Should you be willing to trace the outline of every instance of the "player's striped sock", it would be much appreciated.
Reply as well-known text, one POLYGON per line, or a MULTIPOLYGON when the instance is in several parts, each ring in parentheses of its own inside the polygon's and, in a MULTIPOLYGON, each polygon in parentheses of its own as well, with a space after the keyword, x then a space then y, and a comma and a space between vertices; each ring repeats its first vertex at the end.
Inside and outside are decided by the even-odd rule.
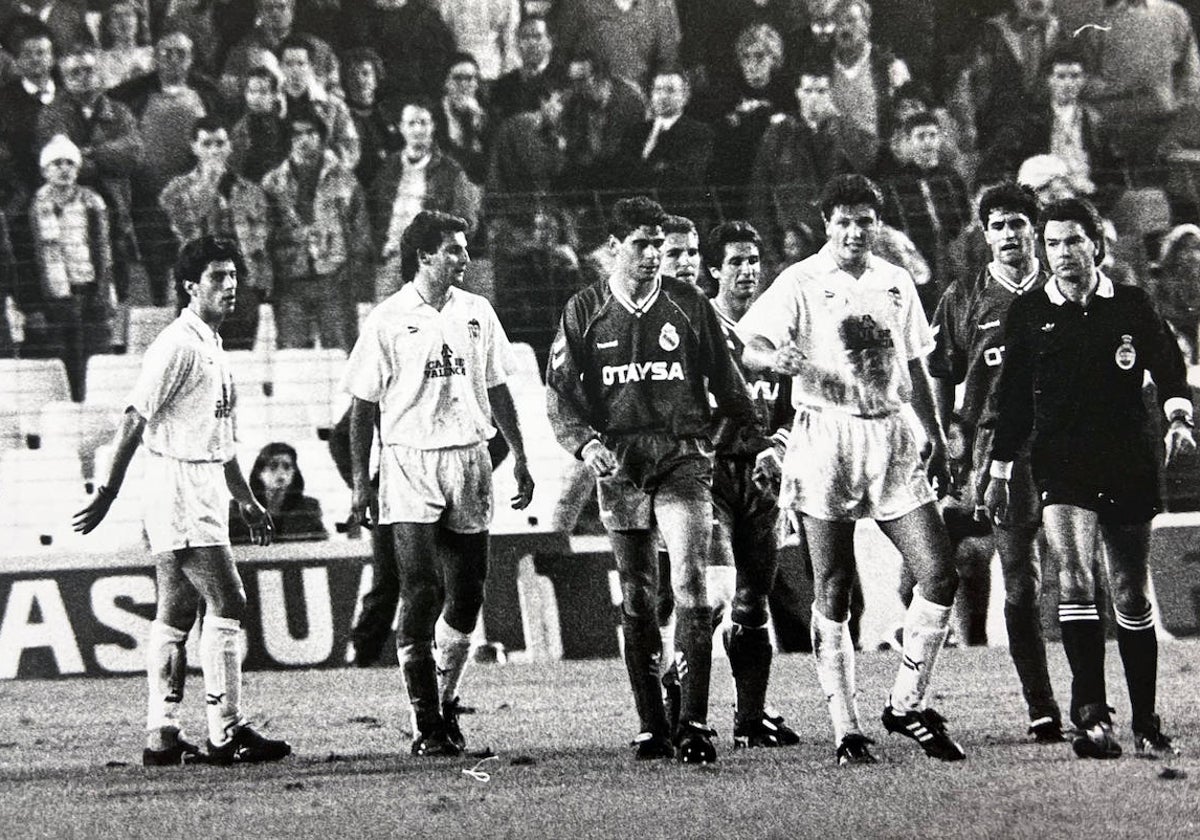
POLYGON ((207 615, 203 622, 199 648, 206 693, 206 708, 209 738, 213 745, 220 746, 228 741, 233 730, 242 722, 240 712, 241 670, 240 635, 241 623, 235 619, 207 615))
POLYGON ((890 697, 891 707, 901 713, 923 708, 925 699, 932 677, 937 658, 948 634, 948 624, 952 607, 940 605, 924 599, 918 588, 914 588, 912 601, 906 613, 902 649, 902 662, 897 674, 890 697))
POLYGON ((458 696, 461 683, 469 657, 471 645, 470 633, 461 631, 453 627, 446 622, 444 615, 440 615, 435 625, 434 645, 439 695, 442 702, 451 701, 458 696))
POLYGON ((712 652, 712 609, 706 606, 678 608, 677 646, 676 663, 680 678, 682 698, 680 720, 707 724, 712 652))
MULTIPOLYGON (((1059 619, 1063 645, 1072 673, 1072 693, 1071 708, 1074 712, 1088 706, 1107 708, 1104 668, 1104 633, 1095 602, 1071 602, 1059 604, 1059 619)), ((1073 719, 1072 722, 1078 724, 1086 722, 1073 719)))
POLYGON ((833 621, 822 614, 814 603, 812 607, 811 630, 813 652, 819 683, 826 697, 834 731, 834 744, 840 744, 844 736, 849 733, 861 734, 856 697, 855 653, 851 637, 848 621, 833 621))
POLYGON ((1155 712, 1158 650, 1155 626, 1151 606, 1147 603, 1144 610, 1137 614, 1128 614, 1116 609, 1118 647, 1124 669, 1130 700, 1132 718, 1136 725, 1151 720, 1155 712))
POLYGON ((151 622, 147 647, 148 704, 147 709, 147 731, 152 732, 169 727, 179 729, 179 709, 183 696, 186 673, 186 661, 185 644, 188 632, 171 626, 160 620, 151 622))
POLYGON ((767 627, 750 627, 733 622, 723 636, 736 691, 736 720, 750 720, 763 717, 773 652, 767 627))
POLYGON ((397 655, 402 677, 410 704, 414 737, 422 733, 428 734, 437 727, 441 719, 436 668, 431 642, 427 640, 404 643, 397 639, 397 655))
POLYGON ((1004 615, 1009 642, 1010 654, 1019 677, 1031 720, 1046 716, 1058 718, 1059 713, 1049 675, 1042 629, 1040 606, 1035 602, 1031 604, 1014 604, 1005 602, 1004 615))

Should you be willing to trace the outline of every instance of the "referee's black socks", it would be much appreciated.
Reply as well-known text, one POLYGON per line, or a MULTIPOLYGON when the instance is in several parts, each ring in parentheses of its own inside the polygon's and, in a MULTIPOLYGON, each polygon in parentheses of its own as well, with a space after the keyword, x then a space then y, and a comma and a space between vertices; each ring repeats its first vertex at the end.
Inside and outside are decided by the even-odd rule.
POLYGON ((1134 728, 1138 729, 1150 722, 1155 712, 1158 647, 1152 610, 1147 602, 1145 609, 1140 614, 1128 614, 1116 609, 1118 648, 1122 661, 1128 689, 1134 728))
POLYGON ((1077 712, 1087 707, 1102 708, 1107 721, 1107 704, 1104 671, 1105 644, 1104 633, 1095 602, 1059 603, 1059 618, 1063 645, 1072 673, 1072 722, 1078 725, 1093 724, 1096 720, 1076 720, 1077 712))

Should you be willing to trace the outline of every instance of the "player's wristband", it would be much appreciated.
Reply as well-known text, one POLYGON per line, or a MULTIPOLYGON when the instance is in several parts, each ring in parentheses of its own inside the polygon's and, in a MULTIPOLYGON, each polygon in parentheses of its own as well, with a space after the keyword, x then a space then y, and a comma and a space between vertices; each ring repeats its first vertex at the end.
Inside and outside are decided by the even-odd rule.
POLYGON ((990 478, 1004 480, 1006 481, 1011 479, 1013 471, 1013 462, 1009 461, 997 461, 993 460, 990 464, 989 471, 990 478))
POLYGON ((1192 416, 1186 412, 1181 410, 1177 410, 1170 415, 1169 420, 1171 423, 1180 422, 1189 428, 1194 428, 1194 424, 1192 416))
POLYGON ((110 489, 105 485, 101 485, 96 489, 95 494, 98 497, 106 500, 110 502, 114 501, 117 496, 116 492, 110 489))
POLYGON ((1193 408, 1190 400, 1182 397, 1172 397, 1165 401, 1163 408, 1167 419, 1171 422, 1178 420, 1184 423, 1190 428, 1193 427, 1193 408))

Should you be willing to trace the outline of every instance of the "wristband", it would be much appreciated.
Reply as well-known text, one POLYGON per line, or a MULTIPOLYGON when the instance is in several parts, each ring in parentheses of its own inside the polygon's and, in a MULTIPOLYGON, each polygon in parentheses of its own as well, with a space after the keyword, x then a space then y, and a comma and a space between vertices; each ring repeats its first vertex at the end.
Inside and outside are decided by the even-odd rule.
POLYGON ((1194 428, 1193 418, 1187 413, 1181 410, 1176 410, 1171 415, 1169 419, 1171 423, 1180 422, 1189 428, 1194 428))
POLYGON ((117 496, 116 492, 112 491, 105 485, 101 485, 96 489, 95 494, 98 498, 106 499, 110 502, 114 500, 117 496))

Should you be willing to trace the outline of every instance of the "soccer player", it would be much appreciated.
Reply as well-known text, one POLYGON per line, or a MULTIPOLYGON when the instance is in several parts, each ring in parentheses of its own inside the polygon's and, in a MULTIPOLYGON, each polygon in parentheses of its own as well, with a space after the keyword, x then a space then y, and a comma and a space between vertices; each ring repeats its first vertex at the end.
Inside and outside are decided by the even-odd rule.
POLYGON ((176 282, 189 297, 188 307, 150 344, 118 429, 115 454, 106 483, 98 489, 92 502, 74 517, 75 530, 88 534, 102 522, 119 492, 132 457, 143 440, 146 448, 145 526, 156 560, 158 600, 147 649, 149 691, 146 746, 142 763, 148 766, 175 765, 201 760, 222 765, 275 761, 291 754, 287 742, 265 738, 249 726, 241 712, 241 655, 239 637, 246 604, 243 584, 229 550, 227 490, 236 501, 256 545, 269 545, 274 534, 270 516, 246 483, 235 453, 236 398, 231 367, 222 349, 218 328, 235 307, 238 279, 244 272, 244 261, 234 242, 205 235, 184 245, 175 267, 176 282), (200 657, 206 692, 208 733, 207 757, 186 740, 178 720, 186 668, 184 645, 202 600, 205 614, 200 639, 200 657))
MULTIPOLYGON (((956 386, 965 383, 963 406, 959 413, 967 426, 975 431, 973 458, 977 486, 965 490, 973 496, 976 511, 982 511, 995 418, 994 390, 1005 354, 1005 323, 1010 306, 1021 296, 1041 290, 1048 278, 1035 253, 1038 202, 1032 191, 1010 182, 989 188, 980 197, 978 214, 993 259, 977 276, 957 278, 942 296, 933 319, 936 346, 928 364, 935 379, 942 421, 948 425, 953 412, 956 386)), ((1040 505, 1030 470, 1027 448, 1015 458, 1009 518, 994 529, 1005 585, 1004 613, 1010 652, 1021 683, 1029 715, 1029 732, 1039 742, 1063 742, 1061 718, 1048 673, 1040 610, 1041 567, 1034 545, 1040 521, 1040 505)))
POLYGON ((1080 758, 1118 758, 1122 749, 1113 731, 1104 678, 1105 638, 1096 604, 1094 569, 1098 536, 1103 541, 1117 623, 1118 646, 1129 692, 1135 748, 1139 754, 1169 755, 1177 752, 1156 714, 1157 644, 1149 594, 1148 567, 1150 523, 1158 508, 1158 466, 1147 436, 1148 419, 1142 392, 1145 372, 1152 375, 1169 428, 1166 434, 1166 460, 1193 449, 1192 410, 1182 355, 1146 293, 1137 287, 1116 285, 1098 269, 1105 247, 1101 218, 1088 200, 1075 198, 1052 203, 1041 213, 1041 233, 1052 276, 1042 290, 1019 297, 1010 307, 1005 327, 1005 360, 998 386, 986 507, 1003 527, 1025 515, 1015 467, 1029 440, 1032 477, 1041 496, 1043 525, 1049 547, 1059 563, 1059 616, 1063 644, 1072 672, 1071 719, 1078 729, 1072 747, 1080 758))
POLYGON ((467 221, 439 211, 421 211, 401 237, 402 287, 372 310, 349 359, 343 383, 351 396, 352 510, 361 523, 368 524, 377 508, 379 523, 391 525, 400 587, 397 651, 414 723, 413 755, 454 757, 466 744, 459 725, 458 691, 470 649, 470 637, 483 603, 493 499, 492 472, 487 443, 494 434, 493 417, 512 450, 517 487, 513 508, 527 507, 534 491, 512 396, 507 385, 508 340, 488 300, 460 288, 469 259, 466 241, 467 221), (373 487, 368 466, 378 410, 381 446, 379 484, 373 487))
POLYGON ((668 215, 663 223, 664 242, 660 267, 661 276, 675 279, 693 286, 699 291, 707 295, 707 285, 701 276, 701 257, 699 236, 694 222, 687 217, 676 215, 668 215))
POLYGON ((930 443, 928 475, 944 487, 948 481, 944 438, 924 361, 934 343, 909 274, 872 254, 872 245, 879 229, 882 197, 876 184, 860 175, 831 178, 819 202, 829 241, 818 253, 785 270, 743 317, 735 330, 746 346, 743 356, 747 368, 773 370, 793 377, 793 402, 797 411, 784 462, 780 505, 800 512, 814 568, 813 645, 818 674, 833 721, 837 761, 843 765, 875 762, 858 719, 853 648, 848 625, 852 583, 855 575, 853 536, 856 520, 874 518, 911 568, 917 583, 905 620, 902 662, 881 720, 887 730, 915 739, 929 756, 948 761, 964 759, 964 751, 946 732, 944 719, 925 703, 936 659, 944 643, 957 581, 946 532, 913 432, 900 409, 910 402, 930 443))
POLYGON ((602 520, 610 536, 621 584, 624 655, 642 731, 633 741, 638 759, 671 757, 677 748, 681 763, 700 764, 716 761, 717 753, 707 721, 713 631, 704 575, 711 547, 713 455, 709 435, 714 421, 708 393, 714 394, 720 412, 739 421, 752 412, 745 382, 728 351, 713 307, 692 287, 659 275, 665 213, 656 202, 641 196, 618 200, 611 211, 607 247, 614 261, 611 276, 575 294, 565 307, 547 369, 547 411, 559 442, 597 475, 602 520), (667 549, 677 610, 676 661, 683 685, 680 723, 672 738, 659 682, 661 647, 655 612, 658 568, 653 529, 655 524, 667 549))

